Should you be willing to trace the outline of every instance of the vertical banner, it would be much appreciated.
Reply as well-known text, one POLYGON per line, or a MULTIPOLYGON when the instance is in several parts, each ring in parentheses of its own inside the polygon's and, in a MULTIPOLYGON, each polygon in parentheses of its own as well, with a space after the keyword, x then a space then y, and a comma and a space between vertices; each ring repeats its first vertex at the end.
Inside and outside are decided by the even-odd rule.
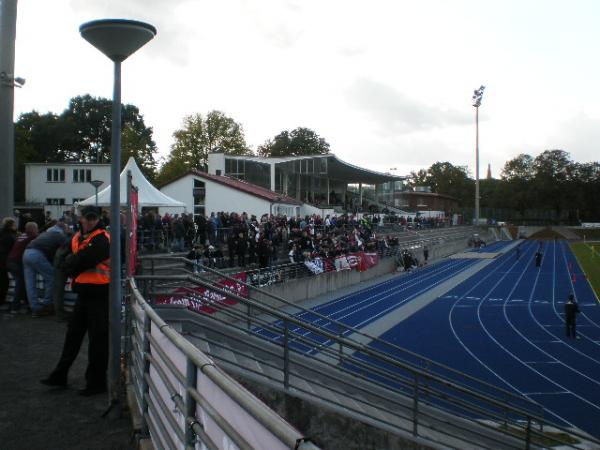
POLYGON ((137 253, 137 237, 138 215, 138 192, 137 187, 131 186, 131 190, 130 194, 131 198, 130 210, 131 220, 130 238, 129 267, 129 276, 134 275, 135 273, 137 253))

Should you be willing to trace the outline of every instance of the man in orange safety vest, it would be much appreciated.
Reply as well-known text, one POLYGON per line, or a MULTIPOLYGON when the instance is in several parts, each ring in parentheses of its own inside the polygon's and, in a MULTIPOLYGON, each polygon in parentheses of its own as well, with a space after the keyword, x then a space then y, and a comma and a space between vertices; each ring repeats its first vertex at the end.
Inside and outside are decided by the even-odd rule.
POLYGON ((68 372, 78 353, 86 333, 88 333, 89 346, 88 353, 88 366, 85 374, 86 386, 78 393, 84 397, 106 392, 106 375, 108 363, 108 323, 110 268, 109 264, 110 248, 110 235, 104 228, 98 208, 86 205, 82 210, 80 220, 81 230, 75 233, 71 241, 71 253, 65 258, 64 271, 73 278, 73 289, 78 295, 73 314, 69 322, 61 357, 56 367, 50 375, 40 382, 48 386, 66 387, 68 372))

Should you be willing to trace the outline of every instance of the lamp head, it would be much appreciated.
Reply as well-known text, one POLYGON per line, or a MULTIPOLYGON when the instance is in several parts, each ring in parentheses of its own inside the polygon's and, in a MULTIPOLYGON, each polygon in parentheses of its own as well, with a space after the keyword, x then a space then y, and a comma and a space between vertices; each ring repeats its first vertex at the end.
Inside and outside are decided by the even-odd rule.
POLYGON ((156 35, 156 28, 149 24, 139 21, 120 19, 103 19, 89 22, 82 24, 79 29, 82 37, 115 62, 122 62, 149 41, 156 35))

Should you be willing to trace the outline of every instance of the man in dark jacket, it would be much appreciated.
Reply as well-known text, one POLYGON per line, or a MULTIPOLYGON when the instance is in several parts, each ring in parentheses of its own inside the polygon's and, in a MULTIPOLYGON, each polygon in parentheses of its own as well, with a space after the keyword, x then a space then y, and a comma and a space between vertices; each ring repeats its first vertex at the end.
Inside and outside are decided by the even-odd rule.
POLYGON ((110 268, 109 264, 110 248, 110 237, 99 220, 99 213, 95 207, 87 206, 82 209, 81 230, 74 235, 71 242, 71 253, 65 260, 65 272, 73 278, 73 290, 79 295, 74 310, 69 322, 61 356, 57 366, 49 376, 40 382, 45 385, 63 387, 67 385, 68 372, 78 353, 86 332, 88 333, 88 366, 86 372, 86 388, 80 391, 80 395, 89 396, 101 393, 106 391, 106 373, 108 365, 108 323, 110 268))
POLYGON ((565 312, 566 336, 575 339, 577 338, 576 329, 576 314, 580 312, 578 305, 574 299, 574 295, 571 293, 569 296, 564 308, 565 312))

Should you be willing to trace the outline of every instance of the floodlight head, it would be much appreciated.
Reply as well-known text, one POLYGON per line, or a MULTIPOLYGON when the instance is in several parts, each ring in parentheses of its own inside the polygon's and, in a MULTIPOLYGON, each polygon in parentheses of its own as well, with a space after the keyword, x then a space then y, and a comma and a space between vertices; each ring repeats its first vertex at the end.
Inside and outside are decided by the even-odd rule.
POLYGON ((79 29, 82 37, 103 53, 114 62, 122 62, 132 54, 152 39, 156 34, 156 28, 149 24, 143 22, 123 19, 104 19, 87 22, 81 25, 79 29))
POLYGON ((472 95, 473 105, 474 107, 478 108, 481 104, 483 93, 485 86, 481 85, 479 89, 475 90, 473 96, 472 95))
POLYGON ((24 78, 20 77, 15 77, 14 80, 15 84, 17 87, 21 87, 25 84, 26 80, 24 78))

